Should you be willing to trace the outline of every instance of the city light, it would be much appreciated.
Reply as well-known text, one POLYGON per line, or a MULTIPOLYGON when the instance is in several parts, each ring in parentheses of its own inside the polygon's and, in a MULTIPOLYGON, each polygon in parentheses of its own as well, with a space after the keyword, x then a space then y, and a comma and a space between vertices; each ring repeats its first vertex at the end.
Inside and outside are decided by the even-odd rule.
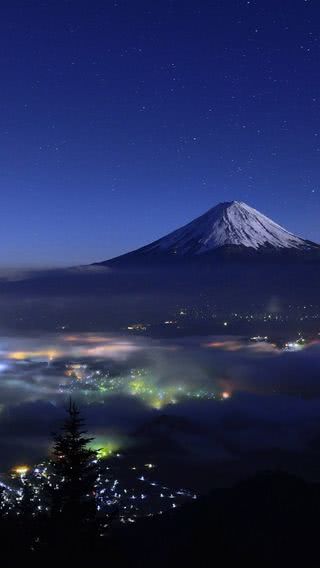
POLYGON ((231 396, 231 394, 229 392, 225 391, 223 392, 222 393, 222 399, 224 399, 225 400, 230 398, 231 396))
POLYGON ((29 472, 30 468, 29 466, 25 465, 20 465, 22 466, 17 466, 12 469, 13 473, 22 477, 26 475, 29 472))
MULTIPOLYGON (((157 468, 156 464, 148 462, 144 464, 137 461, 136 466, 130 466, 127 461, 122 461, 122 455, 112 452, 112 445, 103 447, 107 454, 99 453, 98 460, 99 464, 95 490, 95 496, 96 508, 100 519, 105 518, 107 528, 109 521, 109 515, 114 516, 114 508, 117 508, 117 515, 121 523, 132 523, 141 517, 155 516, 196 498, 195 492, 182 488, 174 489, 162 484, 157 478, 156 482, 153 477, 157 468)), ((27 487, 30 498, 30 506, 33 510, 33 516, 41 515, 42 510, 48 510, 47 494, 48 488, 57 487, 64 480, 59 480, 49 461, 38 464, 33 467, 22 465, 16 466, 11 469, 12 485, 2 483, 2 506, 19 515, 21 503, 27 487)), ((99 439, 94 444, 95 449, 97 445, 99 439)))
POLYGON ((114 441, 102 439, 98 437, 97 436, 91 446, 92 449, 97 451, 98 455, 98 458, 103 459, 108 457, 112 455, 118 451, 120 447, 119 443, 117 443, 114 441))

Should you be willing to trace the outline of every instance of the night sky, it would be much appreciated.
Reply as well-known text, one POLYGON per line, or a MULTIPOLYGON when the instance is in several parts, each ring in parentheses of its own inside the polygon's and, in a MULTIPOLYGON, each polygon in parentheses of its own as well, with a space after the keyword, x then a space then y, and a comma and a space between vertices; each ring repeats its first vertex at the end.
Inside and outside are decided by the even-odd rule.
POLYGON ((65 0, 4 0, 0 6, 1 118, 0 127, 1 241, 0 264, 4 267, 65 265, 103 260, 147 243, 180 226, 221 201, 243 200, 303 237, 320 241, 320 163, 320 4, 318 0, 65 0))

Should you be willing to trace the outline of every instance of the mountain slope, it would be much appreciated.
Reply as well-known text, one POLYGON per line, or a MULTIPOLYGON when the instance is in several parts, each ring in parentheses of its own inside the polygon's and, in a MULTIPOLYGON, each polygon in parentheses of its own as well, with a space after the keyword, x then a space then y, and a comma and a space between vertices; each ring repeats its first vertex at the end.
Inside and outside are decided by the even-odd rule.
POLYGON ((118 263, 161 258, 184 258, 197 257, 223 250, 252 254, 256 252, 269 254, 288 252, 305 253, 320 252, 320 246, 296 236, 256 210, 242 202, 233 201, 221 203, 186 225, 144 247, 101 264, 118 263))
MULTIPOLYGON (((16 281, 2 280, 0 284, 2 324, 9 328, 17 328, 67 325, 76 329, 122 329, 135 322, 158 323, 171 318, 179 306, 188 306, 193 319, 192 330, 221 331, 220 319, 211 319, 210 314, 224 314, 223 319, 228 320, 230 313, 264 314, 270 310, 288 311, 289 316, 296 313, 289 306, 313 305, 311 318, 306 323, 318 328, 320 273, 320 246, 295 236, 246 205, 233 202, 218 206, 184 227, 145 247, 109 261, 88 266, 34 272, 16 281)), ((240 320, 233 330, 237 333, 247 332, 247 320, 240 320)), ((261 322, 254 319, 250 325, 260 327, 251 331, 255 334, 261 334, 261 322)), ((279 320, 279 326, 290 326, 285 318, 279 320)), ((292 320, 290 325, 296 330, 296 321, 292 320)))

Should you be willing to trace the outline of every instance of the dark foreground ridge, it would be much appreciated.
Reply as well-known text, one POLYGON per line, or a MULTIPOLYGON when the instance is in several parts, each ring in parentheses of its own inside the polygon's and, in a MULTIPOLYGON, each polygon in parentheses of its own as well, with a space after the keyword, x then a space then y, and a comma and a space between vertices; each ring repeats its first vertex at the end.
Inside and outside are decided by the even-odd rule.
POLYGON ((115 537, 114 545, 120 549, 122 540, 126 543, 125 556, 120 560, 125 566, 202 567, 214 567, 251 566, 255 567, 319 566, 320 556, 317 543, 317 520, 320 510, 320 484, 309 484, 298 478, 282 472, 264 472, 230 489, 217 490, 209 496, 165 516, 157 518, 151 521, 145 520, 115 537))
POLYGON ((50 525, 46 526, 45 520, 41 525, 41 537, 46 545, 38 550, 33 538, 39 531, 39 521, 36 525, 25 510, 17 520, 1 518, 2 554, 3 563, 10 567, 23 566, 114 567, 204 567, 221 566, 278 567, 299 566, 318 567, 320 560, 318 541, 318 522, 320 510, 320 484, 307 482, 283 472, 267 472, 260 474, 229 489, 215 490, 212 494, 179 509, 153 518, 146 518, 124 527, 113 527, 102 537, 82 534, 80 540, 72 540, 72 548, 67 547, 70 527, 59 526, 59 534, 63 535, 63 550, 57 541, 51 540, 50 525))

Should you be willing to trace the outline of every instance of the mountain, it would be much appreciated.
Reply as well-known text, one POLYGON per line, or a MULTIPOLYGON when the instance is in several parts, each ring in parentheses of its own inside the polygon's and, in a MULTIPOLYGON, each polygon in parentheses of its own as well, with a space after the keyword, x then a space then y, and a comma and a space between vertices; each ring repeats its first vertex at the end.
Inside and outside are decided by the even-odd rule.
MULTIPOLYGON (((7 327, 48 327, 66 325, 71 329, 122 329, 133 323, 148 323, 154 326, 166 320, 175 320, 177 307, 188 307, 188 318, 177 326, 166 326, 166 334, 184 333, 187 325, 192 332, 221 333, 223 322, 228 320, 231 313, 248 313, 258 315, 287 310, 293 330, 301 330, 304 315, 292 307, 309 306, 310 316, 305 322, 319 329, 320 246, 291 233, 241 201, 219 204, 187 225, 144 247, 108 261, 87 266, 34 272, 13 281, 0 279, 1 323, 7 327)), ((236 320, 233 327, 228 325, 228 332, 247 333, 247 319, 236 320)), ((252 335, 265 334, 260 321, 252 319, 252 335)), ((288 319, 278 319, 279 326, 288 327, 288 319)))
POLYGON ((113 259, 97 264, 116 264, 140 262, 154 260, 173 260, 215 256, 225 254, 234 256, 245 255, 254 256, 263 254, 268 256, 276 254, 305 255, 320 254, 320 245, 311 242, 296 236, 253 208, 242 202, 233 201, 219 204, 186 225, 155 241, 141 248, 113 259))

